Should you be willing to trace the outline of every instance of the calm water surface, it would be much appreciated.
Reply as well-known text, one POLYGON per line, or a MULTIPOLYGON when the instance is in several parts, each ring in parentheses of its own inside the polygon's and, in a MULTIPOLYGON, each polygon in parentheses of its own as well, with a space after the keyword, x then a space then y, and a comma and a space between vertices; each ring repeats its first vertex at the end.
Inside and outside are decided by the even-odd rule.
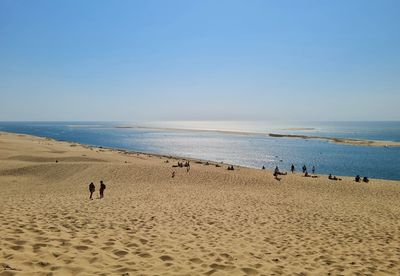
MULTIPOLYGON (((114 128, 119 125, 128 125, 125 123, 77 122, 0 122, 0 131, 7 131, 49 137, 54 139, 75 142, 92 145, 152 153, 196 158, 258 168, 265 166, 271 169, 278 165, 281 170, 288 170, 293 162, 298 169, 305 163, 308 167, 316 166, 317 173, 353 176, 357 174, 374 178, 400 180, 400 147, 389 148, 379 147, 369 147, 333 144, 325 141, 279 138, 273 138, 260 134, 251 134, 247 135, 204 131, 188 131, 153 129, 123 128, 114 128)), ((194 129, 211 129, 268 133, 299 134, 333 137, 400 141, 400 122, 366 122, 290 123, 246 122, 157 122, 146 124, 147 126, 194 129)))

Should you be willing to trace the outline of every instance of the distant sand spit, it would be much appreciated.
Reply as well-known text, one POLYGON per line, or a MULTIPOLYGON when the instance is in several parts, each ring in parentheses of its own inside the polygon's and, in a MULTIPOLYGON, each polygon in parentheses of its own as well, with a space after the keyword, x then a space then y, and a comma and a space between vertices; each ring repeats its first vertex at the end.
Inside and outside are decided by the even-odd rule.
MULTIPOLYGON (((202 129, 194 129, 172 128, 163 128, 140 126, 135 126, 122 125, 118 126, 115 126, 115 128, 124 129, 149 129, 169 131, 182 131, 205 132, 211 132, 231 134, 240 135, 264 135, 275 138, 290 138, 310 140, 318 140, 325 141, 337 144, 344 144, 358 146, 387 147, 400 147, 400 142, 395 141, 373 140, 361 139, 341 138, 327 137, 307 135, 285 134, 268 133, 258 132, 237 131, 233 130, 202 129)), ((290 128, 285 130, 290 130, 303 131, 314 130, 314 128, 290 128)))
POLYGON ((97 148, 25 135, 0 133, 0 275, 274 275, 365 275, 400 274, 400 181, 373 180, 369 183, 355 183, 352 178, 343 177, 343 181, 329 181, 326 176, 306 178, 298 174, 283 176, 281 181, 274 180, 272 172, 238 167, 228 172, 226 164, 220 167, 200 161, 191 163, 191 171, 171 167, 178 159, 145 154, 97 148), (94 180, 97 190, 101 179, 107 184, 104 200, 98 199, 98 190, 94 200, 89 201, 88 184, 94 180), (176 177, 170 177, 174 169, 176 177))
POLYGON ((373 140, 352 139, 348 138, 336 138, 326 137, 316 136, 300 135, 296 135, 286 134, 288 135, 280 134, 271 134, 273 133, 269 134, 270 137, 279 138, 293 138, 309 140, 319 140, 326 141, 338 144, 346 144, 360 146, 386 147, 400 147, 400 142, 393 141, 373 140))

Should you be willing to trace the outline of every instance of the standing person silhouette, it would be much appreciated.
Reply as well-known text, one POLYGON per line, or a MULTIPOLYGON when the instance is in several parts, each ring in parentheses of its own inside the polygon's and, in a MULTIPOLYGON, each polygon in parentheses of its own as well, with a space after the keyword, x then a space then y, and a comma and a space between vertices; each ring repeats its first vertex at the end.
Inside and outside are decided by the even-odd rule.
POLYGON ((92 198, 94 191, 95 193, 95 186, 92 181, 89 185, 90 199, 90 200, 94 199, 92 198))
POLYGON ((104 181, 100 181, 100 191, 99 189, 100 193, 100 199, 104 197, 104 190, 106 189, 106 185, 102 182, 104 181))
POLYGON ((293 163, 291 166, 291 172, 294 173, 295 169, 295 167, 293 163))

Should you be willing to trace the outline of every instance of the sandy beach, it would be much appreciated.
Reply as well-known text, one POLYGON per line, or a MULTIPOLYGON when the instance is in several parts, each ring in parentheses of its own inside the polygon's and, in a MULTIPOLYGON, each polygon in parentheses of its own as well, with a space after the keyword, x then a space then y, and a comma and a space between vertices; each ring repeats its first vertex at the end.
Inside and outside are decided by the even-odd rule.
POLYGON ((0 275, 278 275, 400 275, 400 181, 392 181, 372 179, 370 183, 356 183, 351 177, 341 177, 343 181, 332 181, 321 175, 317 178, 305 178, 300 173, 283 176, 281 181, 275 180, 271 171, 235 167, 235 171, 228 171, 225 164, 220 167, 193 160, 189 173, 183 168, 171 168, 180 159, 92 147, 25 135, 0 133, 0 275), (97 199, 100 179, 107 185, 104 199, 97 199), (88 184, 93 181, 96 186, 94 200, 89 200, 88 184), (173 170, 177 175, 171 177, 173 170))

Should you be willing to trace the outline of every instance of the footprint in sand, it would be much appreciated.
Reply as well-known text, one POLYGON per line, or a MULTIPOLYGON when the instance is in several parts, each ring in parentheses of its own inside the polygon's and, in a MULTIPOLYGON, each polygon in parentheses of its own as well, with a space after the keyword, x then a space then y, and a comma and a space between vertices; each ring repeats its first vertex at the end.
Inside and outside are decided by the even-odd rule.
POLYGON ((16 245, 9 247, 13 250, 17 251, 21 251, 25 248, 24 247, 19 245, 16 245))
POLYGON ((43 247, 47 247, 47 245, 46 244, 42 244, 38 243, 39 244, 35 244, 31 247, 33 247, 33 251, 36 252, 42 248, 43 247))
POLYGON ((210 265, 211 268, 215 270, 231 270, 235 268, 234 266, 229 266, 216 263, 214 263, 210 265))
POLYGON ((160 259, 165 262, 169 261, 173 261, 173 258, 167 255, 162 255, 164 256, 160 256, 160 259))
POLYGON ((89 247, 84 245, 77 245, 79 246, 74 246, 74 248, 78 250, 83 250, 81 251, 89 249, 89 247))
POLYGON ((119 257, 123 257, 127 255, 128 253, 127 251, 121 250, 117 250, 113 252, 114 254, 115 255, 119 257))
POLYGON ((256 269, 250 268, 244 268, 240 269, 245 273, 247 274, 245 275, 258 275, 259 273, 256 269))
POLYGON ((145 239, 140 239, 139 241, 144 245, 148 243, 149 242, 145 239))
POLYGON ((129 243, 125 246, 132 248, 130 247, 138 247, 139 245, 135 243, 129 243))
POLYGON ((189 261, 196 264, 200 264, 204 262, 200 259, 198 258, 192 258, 190 259, 189 260, 189 261))
POLYGON ((22 240, 21 240, 14 241, 14 244, 19 245, 23 245, 27 243, 27 242, 22 240))
POLYGON ((151 256, 151 254, 144 252, 137 255, 143 258, 150 258, 151 256))

